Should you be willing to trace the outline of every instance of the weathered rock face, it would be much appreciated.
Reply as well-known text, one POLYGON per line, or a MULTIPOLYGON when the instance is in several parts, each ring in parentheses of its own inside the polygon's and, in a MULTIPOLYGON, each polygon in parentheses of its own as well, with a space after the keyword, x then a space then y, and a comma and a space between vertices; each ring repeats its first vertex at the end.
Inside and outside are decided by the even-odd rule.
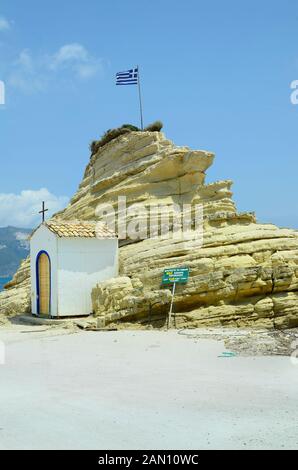
POLYGON ((0 314, 8 315, 12 315, 29 312, 31 310, 30 285, 30 263, 29 258, 22 262, 17 272, 14 276, 12 280, 6 285, 6 289, 0 293, 0 314))
MULTIPOLYGON (((140 305, 144 305, 143 315, 149 315, 145 292, 159 290, 162 268, 174 266, 189 266, 191 273, 189 281, 185 286, 177 286, 175 297, 176 326, 185 326, 218 325, 223 324, 241 326, 291 327, 298 325, 298 277, 297 254, 298 240, 296 232, 285 229, 279 229, 274 226, 251 223, 211 227, 205 222, 204 241, 202 248, 195 238, 186 242, 182 241, 176 242, 167 241, 162 243, 150 240, 121 248, 121 272, 135 281, 139 280, 143 286, 144 292, 143 296, 144 302, 139 301, 140 305)), ((123 314, 131 316, 127 308, 123 314)), ((140 318, 139 308, 135 315, 140 318)), ((165 311, 160 304, 159 310, 165 311)))
MULTIPOLYGON (((92 298, 95 313, 105 319, 106 323, 118 321, 163 324, 169 307, 170 291, 160 286, 163 268, 186 266, 190 267, 190 278, 186 286, 177 286, 174 308, 177 326, 217 325, 221 324, 278 327, 298 326, 298 232, 268 224, 257 224, 253 213, 238 213, 232 200, 231 181, 221 181, 209 184, 204 183, 206 170, 213 163, 214 154, 202 151, 193 151, 186 147, 177 147, 158 132, 133 132, 120 137, 100 148, 91 158, 80 187, 67 208, 55 216, 65 220, 78 219, 86 220, 95 218, 95 211, 98 204, 110 203, 118 213, 118 196, 125 196, 128 208, 137 203, 142 203, 145 213, 162 204, 178 204, 203 205, 203 244, 200 232, 192 231, 187 238, 152 238, 120 243, 120 277, 103 283, 94 288, 92 298)), ((13 280, 10 288, 0 295, 0 311, 6 313, 29 310, 29 263, 24 263, 13 280)), ((160 220, 157 215, 153 226, 160 227, 160 220)), ((175 219, 175 213, 171 212, 170 228, 175 219)), ((195 216, 191 211, 192 222, 195 216)))

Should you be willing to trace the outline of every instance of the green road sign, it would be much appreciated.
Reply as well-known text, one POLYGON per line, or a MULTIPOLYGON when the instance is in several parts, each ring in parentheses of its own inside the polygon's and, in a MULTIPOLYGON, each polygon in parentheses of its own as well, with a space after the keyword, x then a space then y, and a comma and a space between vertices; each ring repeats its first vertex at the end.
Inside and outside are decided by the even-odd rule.
POLYGON ((165 269, 163 275, 162 280, 162 284, 187 283, 186 282, 188 281, 189 273, 189 268, 185 267, 187 268, 179 268, 165 269))

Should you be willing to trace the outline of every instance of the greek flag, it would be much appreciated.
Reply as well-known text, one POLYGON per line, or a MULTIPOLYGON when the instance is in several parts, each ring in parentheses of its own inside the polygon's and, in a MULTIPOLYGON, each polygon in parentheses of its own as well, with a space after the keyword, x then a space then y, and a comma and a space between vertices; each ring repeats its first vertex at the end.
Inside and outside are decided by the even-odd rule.
POLYGON ((123 72, 120 72, 116 74, 116 85, 137 85, 138 83, 138 68, 134 68, 123 72))

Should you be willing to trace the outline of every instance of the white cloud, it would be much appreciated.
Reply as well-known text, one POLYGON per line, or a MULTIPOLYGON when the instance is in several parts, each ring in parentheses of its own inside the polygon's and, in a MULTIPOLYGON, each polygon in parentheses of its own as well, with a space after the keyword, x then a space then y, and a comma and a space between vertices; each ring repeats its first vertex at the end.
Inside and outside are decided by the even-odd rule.
POLYGON ((62 196, 57 196, 51 193, 45 187, 38 190, 23 190, 20 194, 8 193, 0 193, 0 227, 11 226, 26 228, 33 228, 38 225, 41 220, 41 216, 39 213, 42 201, 45 201, 46 207, 50 210, 46 213, 46 217, 50 217, 54 213, 64 208, 68 202, 68 197, 62 196))
POLYGON ((94 57, 87 51, 85 47, 80 44, 76 43, 68 44, 63 46, 54 54, 48 58, 48 65, 51 70, 63 70, 61 69, 72 71, 77 77, 82 78, 87 78, 91 77, 101 70, 102 66, 102 61, 94 57))
POLYGON ((20 246, 25 249, 30 249, 30 244, 28 238, 28 233, 18 231, 20 232, 15 232, 15 237, 18 242, 19 242, 19 246, 20 246))
POLYGON ((75 79, 89 79, 101 72, 103 68, 103 61, 91 55, 83 45, 76 43, 63 45, 53 54, 34 57, 28 49, 23 50, 19 55, 17 59, 12 65, 12 69, 8 81, 10 85, 24 92, 44 91, 52 83, 61 79, 72 81, 75 79))
POLYGON ((29 238, 28 237, 27 233, 23 232, 19 232, 21 231, 17 232, 16 231, 15 236, 16 240, 21 241, 25 241, 29 238))
POLYGON ((53 65, 58 66, 59 64, 63 64, 71 62, 82 61, 87 61, 89 58, 89 54, 85 48, 81 44, 75 43, 71 43, 73 44, 68 44, 61 47, 58 51, 53 57, 53 65))
POLYGON ((8 81, 9 85, 18 89, 25 93, 30 93, 44 91, 47 85, 48 79, 47 75, 44 73, 43 69, 40 65, 39 61, 35 60, 32 56, 30 50, 24 49, 19 55, 17 59, 12 65, 11 72, 9 76, 8 81))
POLYGON ((10 23, 5 17, 1 16, 0 17, 0 31, 4 31, 9 30, 11 26, 10 23))
POLYGON ((20 66, 27 70, 32 71, 34 68, 33 64, 33 60, 30 54, 30 51, 26 49, 22 51, 19 56, 15 63, 15 64, 20 66))

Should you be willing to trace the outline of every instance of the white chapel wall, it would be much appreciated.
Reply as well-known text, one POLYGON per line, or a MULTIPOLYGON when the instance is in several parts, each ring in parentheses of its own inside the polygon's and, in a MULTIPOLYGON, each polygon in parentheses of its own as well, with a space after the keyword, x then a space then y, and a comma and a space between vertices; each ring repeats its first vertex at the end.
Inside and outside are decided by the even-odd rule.
POLYGON ((64 316, 89 314, 92 312, 91 293, 93 287, 99 282, 118 275, 118 239, 96 239, 62 238, 58 240, 58 307, 59 315, 64 316))
POLYGON ((43 250, 47 252, 50 258, 51 266, 51 315, 56 317, 57 313, 57 240, 55 235, 42 224, 33 235, 30 241, 30 250, 31 272, 31 305, 33 314, 37 314, 37 295, 36 262, 37 257, 39 252, 43 250))

